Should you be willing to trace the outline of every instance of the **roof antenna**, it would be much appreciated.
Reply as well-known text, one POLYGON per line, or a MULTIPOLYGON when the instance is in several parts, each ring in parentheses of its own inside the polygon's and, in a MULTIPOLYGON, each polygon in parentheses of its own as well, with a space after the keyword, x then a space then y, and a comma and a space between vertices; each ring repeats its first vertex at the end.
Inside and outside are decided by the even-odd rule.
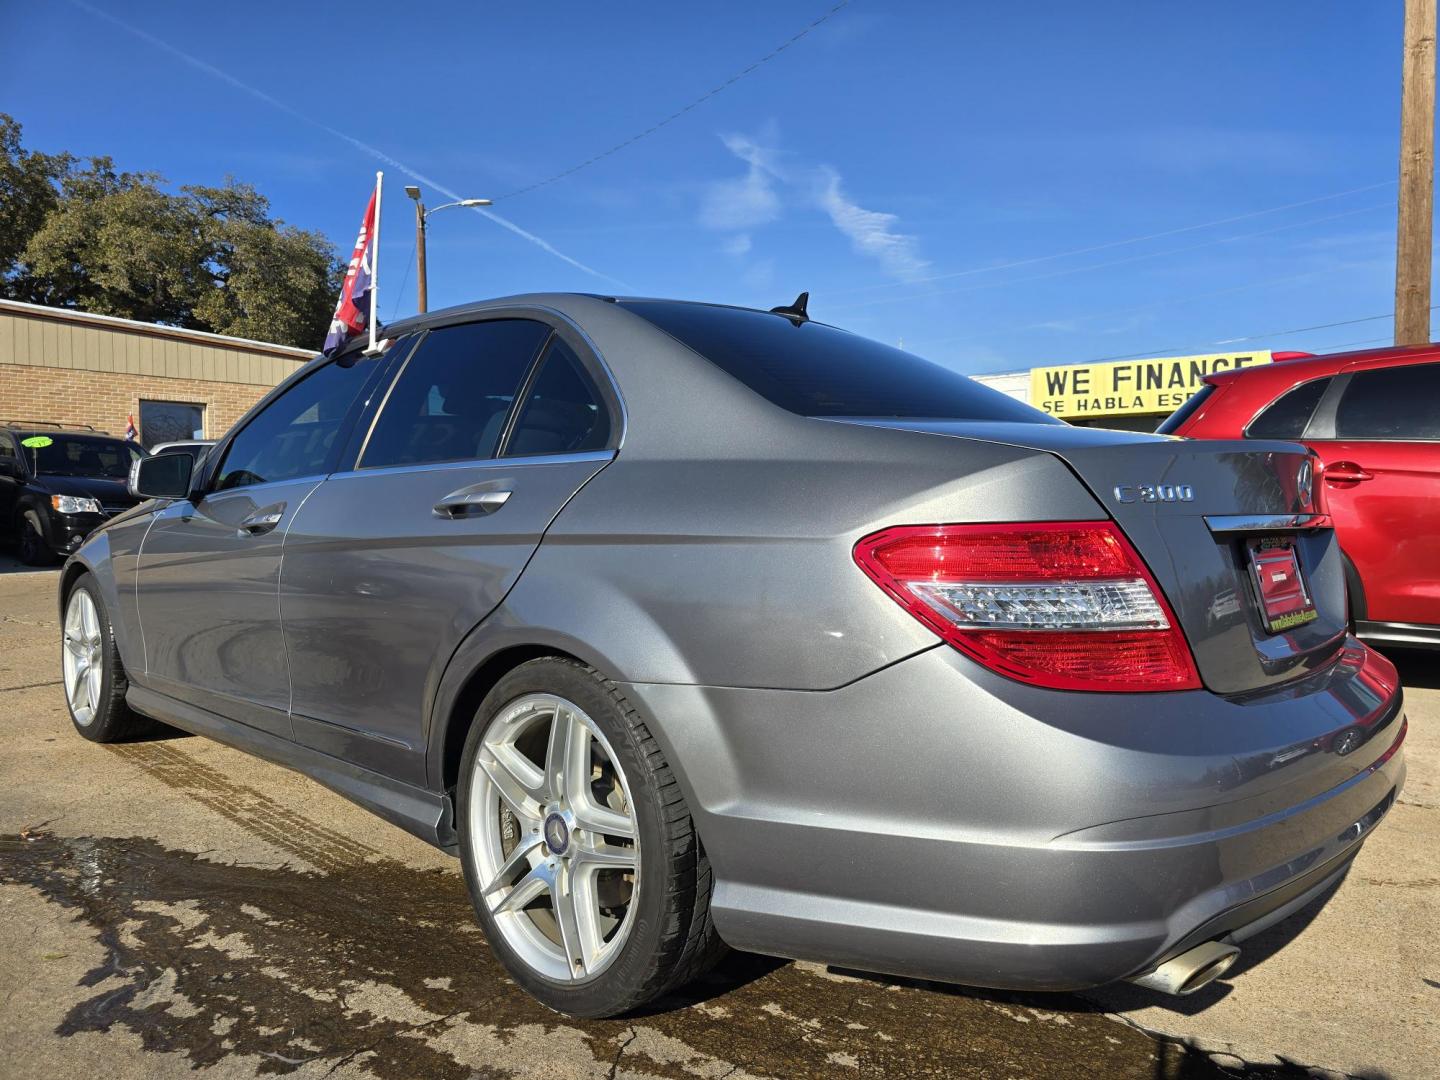
POLYGON ((809 321, 807 310, 809 295, 808 291, 800 293, 792 305, 775 307, 770 309, 771 313, 779 314, 788 318, 797 326, 804 322, 809 321))

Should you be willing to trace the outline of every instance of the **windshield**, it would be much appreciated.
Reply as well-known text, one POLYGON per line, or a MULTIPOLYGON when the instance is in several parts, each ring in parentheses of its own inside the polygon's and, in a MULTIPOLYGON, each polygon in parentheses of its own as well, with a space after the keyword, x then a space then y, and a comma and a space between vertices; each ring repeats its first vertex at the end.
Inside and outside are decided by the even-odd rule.
POLYGON ((21 437, 22 451, 29 459, 36 473, 57 476, 100 478, 123 480, 127 478, 132 461, 145 455, 138 445, 115 439, 69 436, 62 434, 38 433, 21 437), (32 445, 40 441, 45 445, 32 445))
POLYGON ((1058 424, 1063 422, 946 367, 869 339, 815 321, 796 324, 784 317, 756 310, 667 301, 620 301, 620 305, 657 326, 776 405, 803 416, 943 419, 1058 424))

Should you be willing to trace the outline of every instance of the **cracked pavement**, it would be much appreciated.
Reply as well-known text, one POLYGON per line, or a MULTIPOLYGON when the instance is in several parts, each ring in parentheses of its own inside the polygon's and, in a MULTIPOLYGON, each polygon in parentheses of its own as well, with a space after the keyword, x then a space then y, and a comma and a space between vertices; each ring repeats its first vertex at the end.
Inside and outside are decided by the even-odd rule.
POLYGON ((889 1076, 1148 1078, 1333 1075, 1408 1078, 1440 1076, 1440 657, 1399 656, 1407 683, 1410 773, 1405 793, 1324 909, 1301 912, 1247 944, 1241 963, 1222 981, 1188 999, 1168 999, 1126 985, 1075 995, 1006 995, 737 955, 690 992, 637 1016, 611 1021, 572 1021, 549 1012, 518 991, 494 961, 472 918, 456 862, 352 806, 312 781, 199 738, 175 737, 111 747, 91 745, 73 734, 58 687, 54 572, 24 573, 0 555, 0 1076, 329 1077, 727 1078, 889 1076))

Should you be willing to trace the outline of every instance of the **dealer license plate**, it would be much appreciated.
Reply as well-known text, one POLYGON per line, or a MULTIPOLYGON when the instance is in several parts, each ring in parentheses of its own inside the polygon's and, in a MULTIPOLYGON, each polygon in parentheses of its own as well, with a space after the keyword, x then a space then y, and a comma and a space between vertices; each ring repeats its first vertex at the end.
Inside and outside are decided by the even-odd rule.
POLYGON ((1255 588, 1262 618, 1270 633, 1279 633, 1316 619, 1318 615, 1301 567, 1293 540, 1288 537, 1266 537, 1249 542, 1249 558, 1251 575, 1255 588))

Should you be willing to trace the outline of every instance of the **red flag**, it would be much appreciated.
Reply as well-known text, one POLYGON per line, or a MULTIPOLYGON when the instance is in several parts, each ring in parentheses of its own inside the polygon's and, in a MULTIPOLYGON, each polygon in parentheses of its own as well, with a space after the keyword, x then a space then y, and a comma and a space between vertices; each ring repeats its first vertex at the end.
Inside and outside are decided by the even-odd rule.
POLYGON ((377 191, 372 193, 364 215, 353 253, 346 272, 341 293, 323 349, 325 355, 331 355, 353 337, 366 329, 371 314, 375 261, 375 222, 378 192, 378 184, 377 191))

